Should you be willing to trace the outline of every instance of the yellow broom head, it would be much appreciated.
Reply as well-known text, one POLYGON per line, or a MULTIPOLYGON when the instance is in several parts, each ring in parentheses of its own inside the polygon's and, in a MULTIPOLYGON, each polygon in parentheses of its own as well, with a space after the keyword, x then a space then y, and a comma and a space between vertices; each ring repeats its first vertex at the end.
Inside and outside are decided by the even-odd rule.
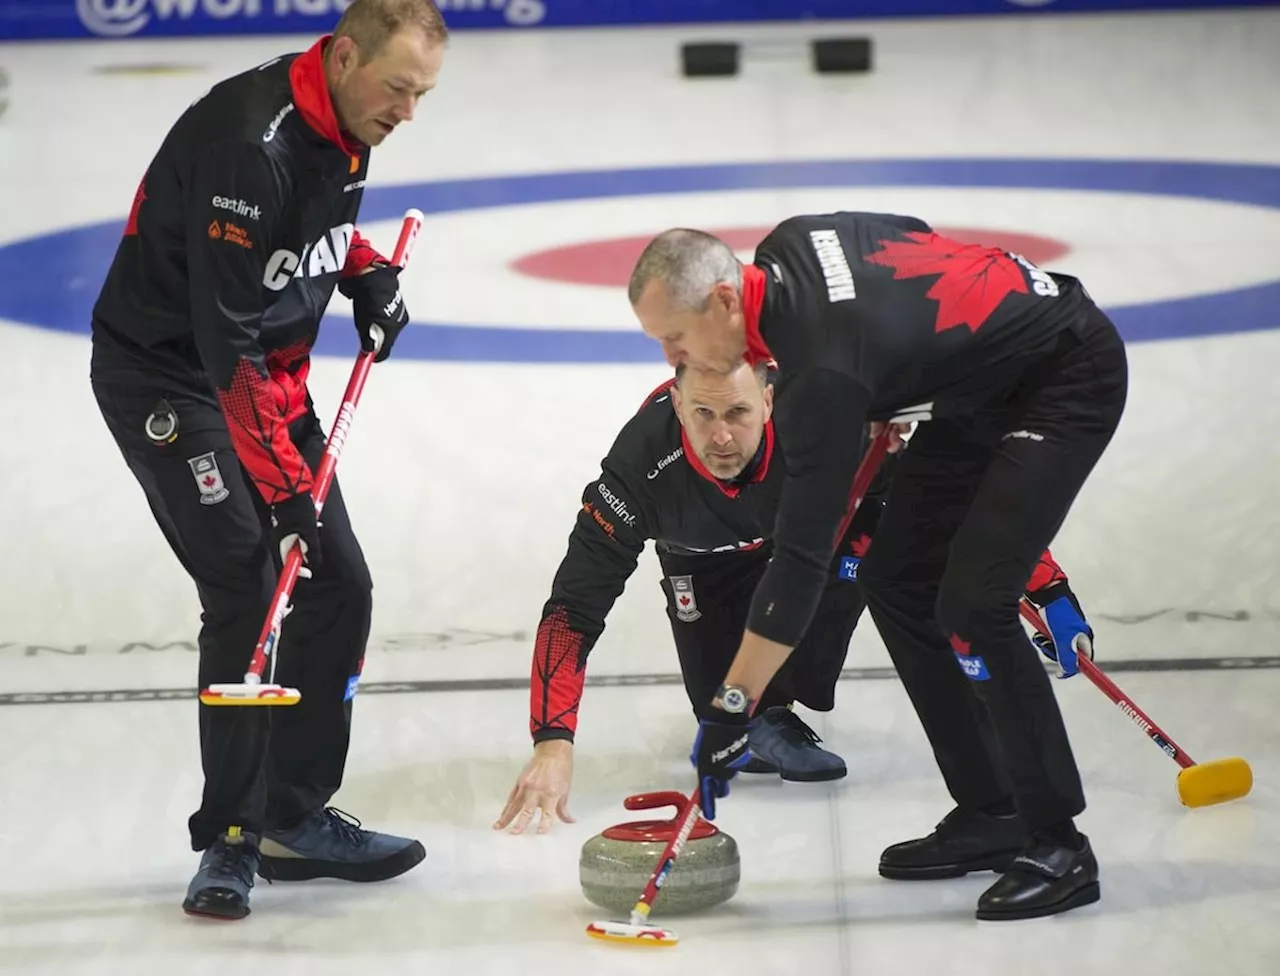
POLYGON ((1220 759, 1183 768, 1178 774, 1177 787, 1180 802, 1189 807, 1199 807, 1226 802, 1244 797, 1250 793, 1253 781, 1251 768, 1244 758, 1233 757, 1220 759))
POLYGON ((203 704, 218 706, 288 706, 297 704, 302 696, 298 689, 267 683, 245 684, 212 684, 200 692, 199 698, 203 704))
POLYGON ((650 925, 639 925, 610 921, 597 921, 587 925, 586 932, 590 937, 603 941, 640 946, 675 946, 680 938, 673 931, 650 925))

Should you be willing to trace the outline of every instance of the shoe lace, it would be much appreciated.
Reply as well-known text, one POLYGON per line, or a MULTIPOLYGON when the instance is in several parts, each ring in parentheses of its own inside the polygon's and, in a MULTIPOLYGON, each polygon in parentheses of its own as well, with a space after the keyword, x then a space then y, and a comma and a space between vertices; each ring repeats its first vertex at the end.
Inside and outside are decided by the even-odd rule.
POLYGON ((361 822, 352 815, 333 807, 326 807, 322 812, 328 822, 343 840, 353 847, 360 847, 365 841, 365 833, 361 828, 361 822))
POLYGON ((215 845, 216 857, 210 873, 214 875, 230 876, 246 886, 252 885, 254 871, 250 861, 251 848, 243 843, 229 843, 224 840, 215 845))
POLYGON ((783 738, 794 745, 816 744, 822 741, 815 731, 794 712, 790 709, 782 709, 778 718, 779 732, 783 738))

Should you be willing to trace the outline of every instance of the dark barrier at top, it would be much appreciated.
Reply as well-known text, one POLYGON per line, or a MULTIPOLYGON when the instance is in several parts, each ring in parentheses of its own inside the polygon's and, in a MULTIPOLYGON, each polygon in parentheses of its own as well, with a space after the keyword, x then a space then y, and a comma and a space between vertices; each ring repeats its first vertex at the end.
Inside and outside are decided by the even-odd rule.
MULTIPOLYGON (((706 23, 990 14, 1033 15, 1046 12, 1087 12, 1261 6, 1278 6, 1280 0, 1240 0, 1214 3, 1203 0, 439 0, 451 29, 474 29, 706 23)), ((351 0, 0 0, 0 40, 268 34, 321 34, 331 28, 351 0)))

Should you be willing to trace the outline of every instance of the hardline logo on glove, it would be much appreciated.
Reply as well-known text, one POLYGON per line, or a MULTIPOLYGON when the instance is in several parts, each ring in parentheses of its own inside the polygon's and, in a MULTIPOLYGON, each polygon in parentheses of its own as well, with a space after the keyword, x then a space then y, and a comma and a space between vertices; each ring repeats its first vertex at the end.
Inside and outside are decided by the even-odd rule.
POLYGON ((710 758, 713 763, 718 763, 723 761, 741 749, 747 744, 749 737, 749 733, 744 734, 721 750, 712 752, 710 758))

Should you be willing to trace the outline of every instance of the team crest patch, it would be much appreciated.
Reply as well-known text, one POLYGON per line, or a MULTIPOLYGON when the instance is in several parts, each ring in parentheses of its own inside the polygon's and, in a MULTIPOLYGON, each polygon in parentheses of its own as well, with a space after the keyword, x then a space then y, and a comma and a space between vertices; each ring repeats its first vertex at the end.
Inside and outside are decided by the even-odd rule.
POLYGON ((701 614, 697 606, 691 575, 670 577, 674 594, 676 613, 677 618, 684 622, 693 622, 700 618, 701 614))
POLYGON ((229 493, 225 486, 214 452, 210 452, 187 460, 199 488, 201 504, 208 505, 216 504, 227 498, 229 493))

